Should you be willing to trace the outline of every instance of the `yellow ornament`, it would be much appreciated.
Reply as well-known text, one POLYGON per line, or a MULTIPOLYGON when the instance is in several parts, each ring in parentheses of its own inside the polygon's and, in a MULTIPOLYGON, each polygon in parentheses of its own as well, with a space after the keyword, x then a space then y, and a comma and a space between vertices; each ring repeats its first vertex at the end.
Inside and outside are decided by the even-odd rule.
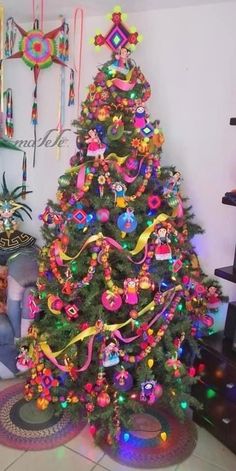
POLYGON ((48 405, 49 405, 49 401, 47 399, 43 398, 38 398, 36 402, 36 404, 38 408, 38 409, 43 410, 47 409, 48 405))
POLYGON ((152 368, 154 364, 154 360, 152 359, 148 359, 147 362, 148 367, 151 369, 152 368))
POLYGON ((166 442, 167 438, 167 436, 166 432, 161 432, 161 434, 160 435, 163 442, 166 442))

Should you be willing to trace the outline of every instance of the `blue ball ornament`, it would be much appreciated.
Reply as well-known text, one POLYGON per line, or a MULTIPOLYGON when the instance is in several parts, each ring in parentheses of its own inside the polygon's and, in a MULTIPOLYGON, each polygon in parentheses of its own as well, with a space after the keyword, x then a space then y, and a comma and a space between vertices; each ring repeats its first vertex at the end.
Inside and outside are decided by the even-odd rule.
POLYGON ((135 216, 132 208, 127 208, 126 212, 122 214, 118 217, 117 224, 118 228, 123 232, 128 233, 134 232, 137 226, 137 220, 135 216))

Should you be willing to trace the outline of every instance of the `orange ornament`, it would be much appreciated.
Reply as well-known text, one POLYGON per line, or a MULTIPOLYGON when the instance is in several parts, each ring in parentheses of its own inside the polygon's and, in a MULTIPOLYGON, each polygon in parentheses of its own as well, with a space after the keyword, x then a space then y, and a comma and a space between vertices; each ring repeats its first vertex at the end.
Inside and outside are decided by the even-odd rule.
POLYGON ((37 399, 36 404, 38 408, 38 409, 42 410, 46 410, 49 404, 49 401, 47 399, 43 398, 42 399, 41 397, 37 399))

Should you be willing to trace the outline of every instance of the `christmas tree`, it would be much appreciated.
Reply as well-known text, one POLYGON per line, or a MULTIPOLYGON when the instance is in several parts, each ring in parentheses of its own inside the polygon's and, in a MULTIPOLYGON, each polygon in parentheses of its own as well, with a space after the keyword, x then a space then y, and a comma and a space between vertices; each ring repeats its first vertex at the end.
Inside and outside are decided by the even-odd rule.
POLYGON ((197 404, 191 393, 191 385, 197 380, 193 362, 196 345, 195 338, 202 329, 211 327, 213 322, 208 312, 217 310, 221 296, 220 288, 215 281, 206 279, 201 269, 191 240, 194 235, 203 231, 194 223, 191 208, 180 194, 181 174, 174 167, 161 167, 160 160, 164 137, 158 120, 152 121, 145 106, 151 94, 149 83, 132 58, 131 53, 141 38, 138 33, 123 24, 124 16, 118 8, 111 14, 112 26, 107 35, 98 34, 93 40, 97 48, 106 43, 112 51, 112 59, 99 68, 82 106, 81 116, 76 124, 78 153, 71 158, 71 168, 59 178, 57 202, 49 201, 41 217, 45 244, 40 253, 38 286, 31 301, 32 314, 38 313, 27 338, 28 353, 23 353, 18 360, 19 365, 31 367, 25 390, 26 400, 36 399, 38 408, 45 409, 51 402, 57 409, 68 408, 75 414, 85 412, 89 421, 91 433, 112 443, 119 439, 122 430, 127 430, 131 413, 141 410, 143 406, 161 402, 171 407, 179 417, 183 417, 188 406, 197 404))

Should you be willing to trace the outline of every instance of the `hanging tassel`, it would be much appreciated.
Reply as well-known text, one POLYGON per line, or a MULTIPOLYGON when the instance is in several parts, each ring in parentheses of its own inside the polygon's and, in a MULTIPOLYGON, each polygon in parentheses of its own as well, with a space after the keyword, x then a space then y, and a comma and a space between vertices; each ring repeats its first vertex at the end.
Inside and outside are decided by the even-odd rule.
POLYGON ((27 172, 27 159, 25 151, 23 155, 22 168, 22 199, 25 199, 26 197, 26 190, 27 172))
POLYGON ((34 99, 32 107, 31 121, 33 125, 37 125, 38 123, 38 114, 37 99, 35 96, 34 99))
POLYGON ((74 105, 75 103, 75 98, 74 81, 74 73, 73 69, 71 69, 70 74, 70 82, 69 93, 68 106, 74 105))
POLYGON ((63 20, 59 37, 59 45, 58 50, 59 48, 59 59, 65 62, 69 60, 69 24, 64 21, 63 20))
POLYGON ((5 46, 5 57, 10 57, 13 53, 15 44, 16 36, 16 29, 14 21, 15 20, 11 17, 7 19, 6 26, 5 46))
POLYGON ((13 104, 12 89, 10 88, 8 88, 6 92, 6 113, 5 128, 5 132, 8 138, 12 138, 14 134, 13 112, 13 104))

